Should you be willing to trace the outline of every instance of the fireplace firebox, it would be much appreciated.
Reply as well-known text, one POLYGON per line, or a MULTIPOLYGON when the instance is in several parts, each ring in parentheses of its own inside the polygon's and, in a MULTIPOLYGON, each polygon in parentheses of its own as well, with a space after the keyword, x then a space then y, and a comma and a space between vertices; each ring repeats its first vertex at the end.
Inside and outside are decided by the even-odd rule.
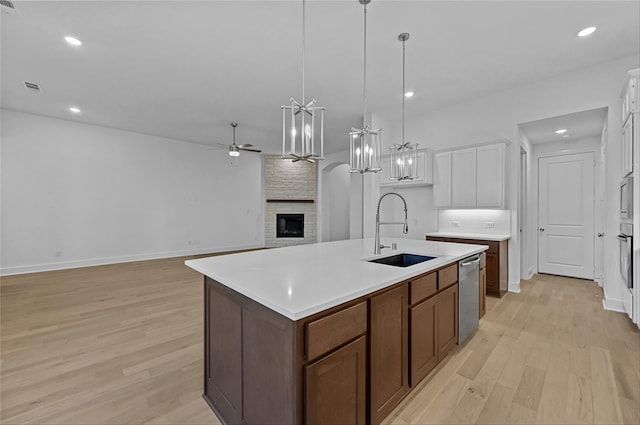
POLYGON ((281 238, 304 238, 304 214, 276 214, 276 237, 281 238))

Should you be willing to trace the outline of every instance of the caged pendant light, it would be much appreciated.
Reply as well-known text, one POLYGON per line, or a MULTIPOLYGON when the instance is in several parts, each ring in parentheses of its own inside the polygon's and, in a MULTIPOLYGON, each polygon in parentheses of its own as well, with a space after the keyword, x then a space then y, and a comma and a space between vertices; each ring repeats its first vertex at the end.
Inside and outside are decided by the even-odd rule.
POLYGON ((366 112, 367 103, 366 96, 366 68, 367 64, 366 59, 366 54, 367 28, 366 24, 367 12, 367 5, 372 0, 358 0, 364 7, 364 73, 363 84, 364 88, 363 93, 363 129, 358 129, 352 128, 349 134, 350 158, 350 168, 349 172, 356 173, 377 172, 381 170, 380 163, 381 129, 372 129, 366 122, 367 117, 366 112))
POLYGON ((405 87, 405 42, 410 38, 410 33, 402 33, 397 37, 402 43, 403 47, 402 84, 402 136, 401 143, 397 144, 393 144, 389 147, 391 159, 390 162, 390 179, 396 181, 412 180, 418 178, 418 167, 417 154, 418 144, 409 142, 405 140, 405 100, 406 96, 405 87))
POLYGON ((295 162, 304 161, 313 163, 317 160, 324 159, 323 144, 324 133, 323 128, 325 107, 316 106, 315 98, 306 103, 305 96, 305 50, 306 38, 305 15, 305 0, 302 0, 302 99, 301 103, 291 97, 289 105, 281 106, 282 112, 282 159, 291 159, 295 162), (316 150, 316 144, 319 140, 319 150, 316 150), (287 137, 289 141, 289 149, 287 149, 287 137))

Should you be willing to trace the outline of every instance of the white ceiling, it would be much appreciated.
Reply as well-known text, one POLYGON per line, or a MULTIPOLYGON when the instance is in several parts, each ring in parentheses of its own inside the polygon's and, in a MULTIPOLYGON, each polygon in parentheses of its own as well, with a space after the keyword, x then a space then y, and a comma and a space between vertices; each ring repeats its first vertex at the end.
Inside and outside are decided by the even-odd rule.
POLYGON ((607 107, 595 109, 568 114, 520 124, 520 127, 527 137, 531 144, 535 144, 555 142, 572 142, 582 139, 592 137, 600 138, 602 133, 607 115, 607 107), (568 132, 561 134, 556 134, 555 130, 566 129, 568 132))
MULTIPOLYGON (((301 1, 16 1, 17 14, 1 14, 1 107, 211 145, 231 141, 230 121, 238 121, 237 143, 250 143, 274 153, 281 149, 281 106, 291 98, 301 99, 301 1), (84 43, 79 49, 69 46, 62 37, 73 34, 84 43), (43 93, 37 94, 24 89, 24 81, 40 83, 43 93), (75 117, 68 112, 69 105, 79 105, 83 113, 75 117)), ((396 38, 401 31, 412 34, 407 44, 407 86, 417 94, 407 102, 407 115, 421 116, 433 109, 640 52, 640 1, 419 1, 373 0, 368 7, 368 108, 394 123, 401 118, 402 45, 396 38), (584 40, 576 37, 577 30, 595 24, 599 31, 584 40)), ((327 108, 325 126, 327 153, 345 149, 348 129, 362 126, 363 6, 356 0, 327 1, 307 0, 306 94, 327 108)))

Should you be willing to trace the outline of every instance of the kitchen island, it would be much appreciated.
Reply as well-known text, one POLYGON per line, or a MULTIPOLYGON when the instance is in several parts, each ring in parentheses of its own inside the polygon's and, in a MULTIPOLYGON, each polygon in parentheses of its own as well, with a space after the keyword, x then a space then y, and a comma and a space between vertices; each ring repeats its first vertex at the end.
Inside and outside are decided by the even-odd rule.
POLYGON ((457 261, 485 250, 486 246, 385 238, 385 243, 397 242, 398 251, 385 250, 381 255, 373 256, 373 239, 351 240, 256 251, 187 261, 187 265, 205 275, 205 357, 204 398, 224 424, 380 423, 409 392, 457 343, 458 294, 457 289, 457 261), (408 267, 398 267, 366 261, 402 252, 437 257, 431 260, 408 267))

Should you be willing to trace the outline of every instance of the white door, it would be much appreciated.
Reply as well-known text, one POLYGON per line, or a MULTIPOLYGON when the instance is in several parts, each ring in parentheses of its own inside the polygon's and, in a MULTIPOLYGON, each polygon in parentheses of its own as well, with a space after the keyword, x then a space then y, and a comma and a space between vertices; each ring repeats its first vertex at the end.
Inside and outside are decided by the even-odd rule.
POLYGON ((576 154, 539 158, 539 219, 538 268, 539 272, 589 279, 593 279, 594 261, 594 153, 576 154))

